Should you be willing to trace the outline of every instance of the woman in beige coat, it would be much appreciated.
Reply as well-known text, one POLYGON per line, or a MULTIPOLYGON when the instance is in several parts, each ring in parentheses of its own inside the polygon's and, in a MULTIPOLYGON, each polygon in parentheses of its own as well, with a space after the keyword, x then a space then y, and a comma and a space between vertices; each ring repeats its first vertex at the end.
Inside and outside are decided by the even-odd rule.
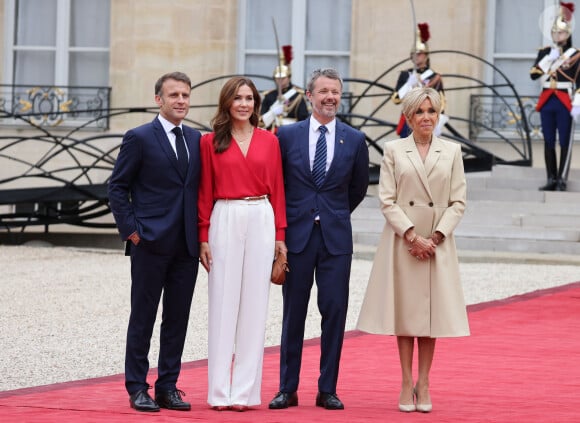
POLYGON ((453 232, 463 215, 466 201, 466 184, 460 145, 437 137, 433 133, 441 112, 441 100, 439 94, 431 88, 417 88, 407 94, 403 102, 403 112, 413 131, 409 137, 385 143, 379 183, 379 199, 386 222, 376 253, 370 278, 358 322, 357 328, 370 333, 396 335, 402 374, 402 384, 399 401, 399 410, 406 412, 414 411, 429 412, 432 408, 429 392, 429 375, 437 337, 469 336, 469 329, 453 232), (415 386, 412 372, 414 341, 416 336, 418 347, 418 378, 415 386))

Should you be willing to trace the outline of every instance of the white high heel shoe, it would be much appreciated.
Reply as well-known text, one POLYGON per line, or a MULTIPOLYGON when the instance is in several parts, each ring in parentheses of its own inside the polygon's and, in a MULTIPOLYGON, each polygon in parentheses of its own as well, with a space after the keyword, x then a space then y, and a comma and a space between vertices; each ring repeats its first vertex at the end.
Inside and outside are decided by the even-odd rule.
POLYGON ((405 412, 407 413, 416 411, 415 400, 415 391, 413 387, 412 403, 413 402, 412 404, 403 404, 399 403, 398 405, 399 409, 401 412, 405 412))
POLYGON ((414 389, 414 395, 417 399, 417 403, 415 407, 417 411, 424 413, 428 413, 432 411, 432 405, 431 403, 421 404, 418 401, 418 396, 416 386, 414 389))
POLYGON ((416 411, 416 407, 415 404, 400 404, 399 402, 398 406, 400 411, 403 412, 412 412, 416 411))

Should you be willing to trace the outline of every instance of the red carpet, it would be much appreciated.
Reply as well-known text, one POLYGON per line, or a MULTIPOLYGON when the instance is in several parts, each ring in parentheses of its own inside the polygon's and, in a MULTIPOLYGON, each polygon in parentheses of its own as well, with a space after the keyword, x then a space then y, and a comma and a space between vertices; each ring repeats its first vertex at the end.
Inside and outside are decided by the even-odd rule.
POLYGON ((263 405, 245 413, 211 411, 206 404, 207 370, 205 361, 186 363, 180 384, 192 406, 191 413, 163 410, 159 413, 138 413, 130 409, 124 388, 123 375, 4 392, 0 392, 0 421, 5 422, 109 422, 231 422, 346 422, 350 423, 373 421, 408 422, 580 422, 580 372, 578 363, 580 358, 580 282, 561 287, 469 307, 469 314, 472 337, 439 340, 431 378, 432 414, 400 413, 397 407, 400 378, 395 338, 349 332, 345 341, 338 393, 345 404, 345 411, 328 411, 314 406, 319 349, 317 339, 306 343, 298 406, 287 410, 267 410, 267 404, 277 390, 278 370, 278 348, 268 348, 264 362, 263 405))

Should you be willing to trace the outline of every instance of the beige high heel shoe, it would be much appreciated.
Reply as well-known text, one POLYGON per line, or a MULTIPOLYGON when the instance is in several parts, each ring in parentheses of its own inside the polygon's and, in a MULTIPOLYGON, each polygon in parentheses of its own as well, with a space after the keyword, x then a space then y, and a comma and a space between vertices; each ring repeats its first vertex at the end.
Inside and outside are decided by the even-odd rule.
POLYGON ((420 404, 418 400, 418 395, 416 387, 414 389, 414 395, 417 399, 417 403, 415 407, 417 411, 424 413, 428 413, 432 411, 432 405, 433 404, 429 403, 420 404))

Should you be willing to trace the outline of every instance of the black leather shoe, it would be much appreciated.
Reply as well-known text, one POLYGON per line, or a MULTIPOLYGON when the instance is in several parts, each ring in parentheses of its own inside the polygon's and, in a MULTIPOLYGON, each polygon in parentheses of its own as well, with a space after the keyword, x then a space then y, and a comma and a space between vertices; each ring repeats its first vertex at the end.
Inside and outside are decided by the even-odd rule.
POLYGON ((269 409, 285 409, 289 407, 296 406, 298 405, 298 397, 296 392, 290 393, 278 392, 274 398, 269 404, 269 409))
POLYGON ((558 179, 557 182, 555 190, 558 191, 566 191, 567 189, 567 183, 562 179, 558 179))
POLYGON ((176 389, 176 390, 164 392, 160 392, 156 393, 155 399, 159 406, 159 407, 174 410, 183 411, 187 411, 191 410, 191 406, 189 402, 184 402, 181 397, 181 395, 185 396, 185 393, 183 391, 176 389))
POLYGON ((344 405, 337 396, 336 394, 318 392, 316 399, 316 406, 323 407, 328 410, 340 410, 344 409, 344 405))
POLYGON ((132 408, 138 411, 145 412, 160 412, 160 407, 151 397, 147 392, 147 390, 140 390, 130 395, 130 404, 132 408))

